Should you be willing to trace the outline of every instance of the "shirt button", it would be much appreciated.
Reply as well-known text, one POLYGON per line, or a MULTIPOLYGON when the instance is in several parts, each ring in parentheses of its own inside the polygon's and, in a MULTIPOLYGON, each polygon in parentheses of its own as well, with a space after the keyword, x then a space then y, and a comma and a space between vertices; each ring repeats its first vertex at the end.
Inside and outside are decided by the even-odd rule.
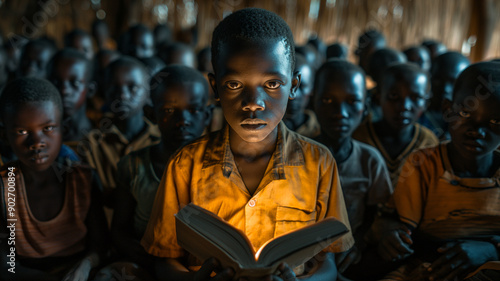
POLYGON ((253 199, 252 199, 248 202, 248 206, 250 207, 254 207, 256 203, 257 202, 253 199))

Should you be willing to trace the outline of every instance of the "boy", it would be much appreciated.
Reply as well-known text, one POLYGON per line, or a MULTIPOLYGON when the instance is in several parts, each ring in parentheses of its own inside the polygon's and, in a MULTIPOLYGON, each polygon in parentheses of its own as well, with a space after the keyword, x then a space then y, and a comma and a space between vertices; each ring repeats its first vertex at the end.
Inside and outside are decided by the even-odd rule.
POLYGON ((476 275, 469 280, 499 280, 500 276, 499 247, 500 235, 500 153, 496 150, 500 143, 500 114, 498 110, 500 106, 500 71, 497 64, 490 62, 481 62, 470 66, 460 74, 453 89, 452 100, 445 100, 445 115, 448 123, 451 141, 444 142, 435 147, 420 150, 413 153, 405 164, 399 181, 392 198, 390 207, 395 209, 404 230, 392 230, 384 235, 379 251, 384 259, 400 260, 404 257, 411 255, 398 270, 389 275, 388 280, 405 280, 410 276, 420 275, 427 280, 464 280, 465 276, 483 264, 491 270, 478 271, 476 275))
MULTIPOLYGON (((358 46, 356 50, 355 49, 355 54, 358 58, 358 65, 366 72, 364 73, 369 73, 369 64, 371 55, 377 50, 386 47, 386 40, 383 34, 377 30, 369 29, 359 36, 358 41, 358 46)), ((367 87, 368 89, 371 87, 367 87)))
POLYGON ((429 51, 426 47, 422 46, 413 46, 404 50, 403 52, 406 57, 408 62, 412 62, 415 63, 425 71, 429 71, 431 66, 430 52, 429 51))
POLYGON ((7 246, 7 239, 1 242, 1 280, 8 280, 15 278, 19 280, 87 280, 91 270, 99 265, 107 252, 107 230, 99 195, 98 184, 89 167, 75 164, 62 170, 56 162, 62 143, 61 125, 62 117, 62 102, 56 88, 49 81, 33 78, 23 78, 14 81, 5 88, 0 99, 0 110, 8 142, 19 160, 5 165, 0 172, 2 177, 1 188, 2 200, 0 201, 2 210, 0 219, 2 223, 0 230, 2 237, 7 237, 5 223, 7 219, 15 219, 15 244, 16 258, 15 275, 7 270, 7 255, 13 249, 7 246), (15 208, 6 208, 13 205, 9 202, 15 202, 15 208))
POLYGON ((343 259, 339 266, 339 272, 344 272, 351 263, 359 260, 365 247, 364 237, 374 219, 377 205, 386 203, 392 191, 390 179, 384 160, 378 151, 370 146, 352 139, 351 135, 361 122, 366 106, 365 75, 361 68, 343 60, 329 60, 316 72, 315 85, 315 109, 322 129, 318 140, 329 148, 337 161, 341 185, 345 198, 350 223, 356 243, 348 257, 343 259))
POLYGON ((118 164, 118 170, 117 203, 114 214, 111 232, 114 243, 122 258, 136 263, 152 272, 154 263, 151 256, 145 252, 139 242, 145 232, 158 186, 169 157, 178 149, 184 145, 201 136, 206 126, 210 121, 210 109, 206 106, 208 99, 208 83, 202 74, 196 70, 185 66, 173 65, 163 68, 151 81, 151 98, 153 102, 153 115, 151 119, 158 124, 161 134, 161 140, 158 144, 133 152, 122 158, 118 164))
MULTIPOLYGON (((173 156, 168 164, 158 190, 149 223, 141 243, 148 253, 158 256, 156 270, 158 279, 181 280, 208 279, 217 266, 215 259, 208 259, 197 272, 186 272, 186 267, 195 264, 184 262, 185 252, 177 245, 173 216, 182 205, 192 202, 213 212, 247 234, 256 249, 271 238, 315 222, 329 216, 334 216, 349 226, 341 189, 339 185, 335 162, 327 148, 289 130, 280 122, 285 112, 288 98, 294 96, 300 81, 299 73, 294 73, 294 50, 292 33, 283 19, 271 12, 260 9, 251 8, 238 11, 226 17, 214 30, 212 42, 212 60, 215 74, 210 74, 210 83, 221 104, 227 124, 224 130, 210 134, 189 144, 173 156)), ((321 262, 315 273, 335 281, 336 272, 332 254, 326 253, 321 256, 321 262)), ((327 252, 343 252, 352 247, 353 241, 350 232, 328 247, 327 252)), ((279 269, 282 279, 285 275, 288 280, 295 280, 295 273, 282 263, 279 269)), ((217 272, 217 278, 224 280, 232 278, 232 269, 227 268, 217 272)))
POLYGON ((183 43, 177 42, 173 42, 169 44, 164 46, 163 46, 159 54, 160 58, 168 65, 173 64, 179 64, 188 66, 196 69, 196 56, 194 51, 191 46, 183 43))
POLYGON ((154 144, 159 141, 159 135, 158 128, 146 119, 143 115, 143 108, 149 97, 149 89, 148 76, 141 62, 131 57, 124 56, 114 61, 105 70, 105 90, 107 111, 105 117, 99 123, 99 128, 91 131, 87 138, 87 149, 82 151, 87 161, 98 173, 104 188, 106 204, 112 207, 114 201, 112 193, 116 185, 116 166, 120 158, 131 152, 154 144))
POLYGON ((91 36, 86 32, 80 29, 75 29, 64 36, 64 48, 73 48, 85 54, 86 57, 89 61, 93 59, 94 53, 93 45, 91 36))
POLYGON ((138 25, 131 26, 128 30, 123 36, 120 48, 121 53, 139 59, 151 57, 155 54, 155 47, 153 34, 149 28, 142 24, 136 24, 138 25))
POLYGON ((301 73, 301 81, 295 98, 288 101, 286 112, 283 121, 288 128, 304 136, 312 138, 317 137, 320 133, 320 126, 313 110, 307 109, 312 92, 314 80, 314 73, 312 68, 301 54, 296 54, 295 70, 301 73))
POLYGON ((416 122, 426 107, 426 101, 429 95, 430 82, 427 73, 414 64, 405 63, 391 66, 385 70, 381 78, 380 93, 380 103, 382 111, 382 119, 378 121, 374 122, 369 121, 359 127, 357 131, 353 134, 353 138, 373 146, 379 150, 384 158, 390 174, 392 186, 396 185, 402 166, 410 153, 415 150, 427 146, 436 145, 438 141, 431 131, 426 128, 419 125, 416 122))
POLYGON ((52 56, 56 50, 51 44, 51 43, 44 39, 37 39, 28 42, 24 47, 20 59, 18 72, 20 77, 29 77, 46 78, 46 68, 49 61, 52 56))
POLYGON ((58 89, 63 101, 63 124, 64 134, 63 139, 64 143, 76 151, 78 151, 78 145, 87 133, 91 131, 92 125, 86 114, 87 91, 94 89, 90 83, 91 71, 90 61, 86 58, 85 54, 74 49, 67 48, 56 53, 49 63, 48 68, 48 80, 52 82, 58 89))
POLYGON ((471 62, 463 55, 457 52, 447 52, 433 59, 430 75, 431 74, 432 97, 431 97, 427 111, 422 116, 418 122, 434 132, 435 135, 444 140, 449 138, 446 123, 442 118, 443 110, 443 100, 446 99, 451 100, 451 95, 455 81, 458 76, 471 62))
POLYGON ((429 50, 430 54, 431 61, 433 60, 438 56, 446 52, 447 52, 447 47, 442 43, 438 41, 434 40, 424 40, 421 45, 425 47, 429 50))

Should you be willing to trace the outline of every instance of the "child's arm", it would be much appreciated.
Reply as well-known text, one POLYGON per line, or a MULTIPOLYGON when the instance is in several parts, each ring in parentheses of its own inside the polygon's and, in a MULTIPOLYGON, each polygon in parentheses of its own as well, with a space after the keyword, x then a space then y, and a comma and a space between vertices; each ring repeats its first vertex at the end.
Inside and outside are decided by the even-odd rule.
POLYGON ((217 281, 232 280, 233 275, 234 273, 232 269, 226 268, 221 270, 217 260, 213 258, 206 260, 199 270, 195 272, 189 270, 183 265, 179 259, 167 258, 157 258, 155 264, 155 270, 156 276, 159 281, 169 280, 174 281, 202 281, 206 280, 217 281), (215 271, 219 272, 215 276, 211 277, 211 273, 215 271))
POLYGON ((154 257, 148 254, 140 244, 140 239, 136 238, 134 234, 133 223, 133 218, 135 207, 137 203, 136 201, 128 189, 124 188, 120 183, 116 189, 116 202, 111 229, 111 234, 114 245, 120 254, 134 262, 146 266, 150 266, 154 264, 154 257))
POLYGON ((410 247, 413 243, 411 236, 412 231, 407 225, 394 218, 385 216, 383 217, 377 217, 370 230, 368 235, 371 243, 377 244, 378 252, 383 259, 387 261, 395 261, 403 259, 415 252, 410 247))
POLYGON ((446 280, 455 280, 456 277, 462 280, 465 276, 467 274, 488 261, 499 261, 499 255, 497 249, 493 243, 485 241, 471 240, 462 240, 460 241, 450 242, 441 247, 437 251, 442 254, 438 259, 434 261, 428 269, 432 273, 430 277, 436 280, 443 278, 446 280))
POLYGON ((88 214, 86 219, 87 231, 87 253, 84 258, 73 267, 62 280, 87 280, 91 270, 101 264, 108 254, 109 234, 103 208, 102 199, 97 176, 93 173, 92 182, 92 196, 88 214))

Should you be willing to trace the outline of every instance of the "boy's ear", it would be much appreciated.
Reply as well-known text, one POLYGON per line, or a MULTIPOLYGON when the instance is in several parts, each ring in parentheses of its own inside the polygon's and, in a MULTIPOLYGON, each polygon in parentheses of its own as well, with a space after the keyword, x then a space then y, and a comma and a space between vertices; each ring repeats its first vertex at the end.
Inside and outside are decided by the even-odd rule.
POLYGON ((299 88, 301 79, 301 75, 300 71, 294 71, 292 76, 292 80, 291 91, 289 97, 290 100, 292 100, 296 97, 297 93, 297 91, 299 88))
POLYGON ((220 100, 220 97, 218 92, 217 89, 215 75, 212 73, 208 73, 208 77, 209 83, 213 91, 215 100, 218 101, 220 100))

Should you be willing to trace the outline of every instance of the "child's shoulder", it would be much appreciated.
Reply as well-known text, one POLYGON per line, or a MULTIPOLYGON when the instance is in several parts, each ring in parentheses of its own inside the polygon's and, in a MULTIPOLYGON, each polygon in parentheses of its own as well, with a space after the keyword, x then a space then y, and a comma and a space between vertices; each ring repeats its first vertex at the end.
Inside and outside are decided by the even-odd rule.
POLYGON ((379 162, 385 165, 385 161, 381 153, 374 147, 370 145, 354 139, 352 139, 353 148, 352 149, 351 155, 355 155, 357 159, 356 160, 364 161, 368 159, 373 160, 377 162, 379 162))
POLYGON ((417 134, 419 144, 420 143, 419 147, 422 148, 428 147, 432 147, 438 144, 439 144, 439 140, 435 134, 428 128, 424 126, 417 123, 415 123, 415 127, 417 134))
POLYGON ((204 155, 206 154, 206 150, 209 149, 213 150, 222 148, 224 133, 224 129, 208 133, 200 137, 195 139, 176 151, 171 158, 172 161, 177 161, 185 159, 198 159, 202 160, 204 155))
POLYGON ((303 155, 305 160, 317 159, 323 159, 327 161, 333 160, 333 156, 328 148, 324 145, 315 140, 297 133, 291 130, 286 128, 283 132, 283 138, 285 145, 285 156, 289 156, 294 154, 298 151, 301 151, 303 155))

